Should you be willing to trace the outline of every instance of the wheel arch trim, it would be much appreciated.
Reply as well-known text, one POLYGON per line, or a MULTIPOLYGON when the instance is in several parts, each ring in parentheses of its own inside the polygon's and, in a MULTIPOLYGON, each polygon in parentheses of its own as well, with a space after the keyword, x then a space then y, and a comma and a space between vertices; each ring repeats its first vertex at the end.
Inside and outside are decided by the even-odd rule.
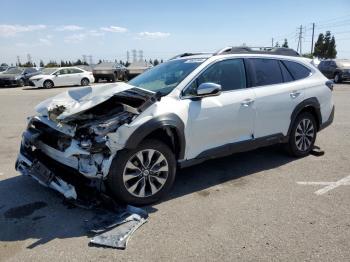
POLYGON ((177 137, 179 141, 179 152, 178 159, 180 160, 184 158, 185 153, 185 149, 186 143, 184 130, 185 126, 183 122, 177 115, 171 113, 164 115, 158 116, 146 122, 141 125, 130 135, 125 144, 125 149, 131 149, 135 148, 150 134, 155 131, 159 129, 168 128, 174 129, 176 133, 177 137))
POLYGON ((317 119, 316 120, 318 123, 317 129, 319 130, 322 124, 322 117, 320 108, 320 104, 317 98, 316 97, 312 97, 307 99, 306 99, 301 102, 296 106, 291 115, 290 124, 288 131, 288 136, 289 136, 294 122, 298 115, 305 109, 309 107, 310 107, 315 110, 316 115, 317 119))

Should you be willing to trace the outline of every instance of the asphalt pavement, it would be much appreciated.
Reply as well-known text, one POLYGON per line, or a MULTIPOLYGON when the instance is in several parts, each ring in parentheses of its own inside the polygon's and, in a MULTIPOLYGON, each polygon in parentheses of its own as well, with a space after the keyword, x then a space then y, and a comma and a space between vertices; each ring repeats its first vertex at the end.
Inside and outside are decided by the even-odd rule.
POLYGON ((175 184, 169 196, 161 202, 146 208, 150 215, 149 221, 134 233, 126 250, 92 247, 88 245, 90 237, 84 226, 87 221, 99 223, 100 213, 64 205, 62 197, 51 190, 41 186, 30 178, 19 175, 14 168, 22 133, 26 126, 26 117, 34 113, 34 106, 39 102, 69 88, 54 88, 50 90, 26 88, 0 88, 0 261, 272 261, 350 261, 350 83, 335 86, 334 99, 336 107, 334 124, 318 134, 316 144, 326 153, 322 156, 310 156, 300 159, 288 157, 278 145, 205 162, 199 165, 178 171, 175 184))

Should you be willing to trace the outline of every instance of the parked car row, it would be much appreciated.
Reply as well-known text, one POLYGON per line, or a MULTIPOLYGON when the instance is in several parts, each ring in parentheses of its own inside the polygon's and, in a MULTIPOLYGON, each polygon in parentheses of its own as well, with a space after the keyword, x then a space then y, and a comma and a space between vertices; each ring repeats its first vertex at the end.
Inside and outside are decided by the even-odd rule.
POLYGON ((340 83, 344 81, 350 80, 350 60, 344 59, 337 59, 333 60, 322 60, 318 66, 318 68, 327 78, 331 79, 334 79, 335 84, 336 83, 340 83))

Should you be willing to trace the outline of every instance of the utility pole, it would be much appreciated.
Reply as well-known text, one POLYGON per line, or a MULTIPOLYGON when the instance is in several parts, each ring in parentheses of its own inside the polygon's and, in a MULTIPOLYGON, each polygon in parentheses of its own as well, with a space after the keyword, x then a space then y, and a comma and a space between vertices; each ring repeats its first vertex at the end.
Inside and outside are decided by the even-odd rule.
POLYGON ((314 42, 314 37, 315 23, 311 24, 313 25, 312 30, 312 34, 311 49, 311 56, 313 54, 314 42))
POLYGON ((297 51, 299 50, 300 55, 302 55, 302 41, 303 35, 302 37, 303 30, 302 32, 303 28, 302 30, 302 25, 300 25, 299 29, 298 44, 297 51))
POLYGON ((272 43, 271 47, 274 47, 274 38, 272 36, 272 43))

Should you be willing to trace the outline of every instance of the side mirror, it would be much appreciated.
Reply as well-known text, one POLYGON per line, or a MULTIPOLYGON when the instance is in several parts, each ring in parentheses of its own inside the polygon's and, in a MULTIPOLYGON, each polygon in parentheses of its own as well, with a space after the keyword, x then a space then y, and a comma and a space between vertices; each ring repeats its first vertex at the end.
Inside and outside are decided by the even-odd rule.
POLYGON ((204 83, 200 84, 198 88, 197 89, 197 95, 202 97, 203 96, 216 96, 220 94, 222 89, 221 86, 221 85, 213 83, 207 82, 208 83, 204 83))

